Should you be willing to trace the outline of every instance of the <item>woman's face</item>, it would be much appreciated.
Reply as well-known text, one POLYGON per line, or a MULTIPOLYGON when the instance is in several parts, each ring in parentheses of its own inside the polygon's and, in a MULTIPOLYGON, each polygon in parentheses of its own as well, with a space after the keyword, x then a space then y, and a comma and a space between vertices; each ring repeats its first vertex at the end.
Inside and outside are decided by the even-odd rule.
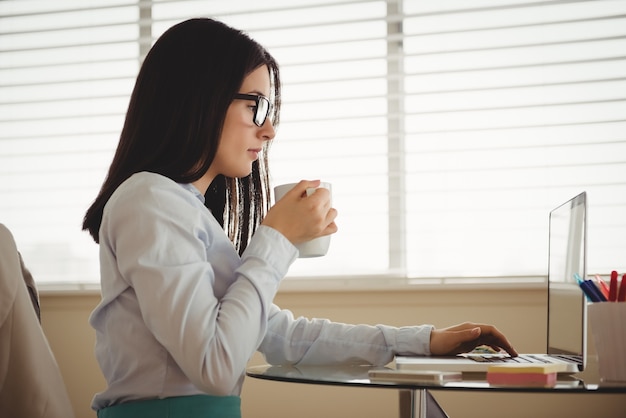
MULTIPOLYGON (((256 101, 247 99, 235 99, 228 108, 216 156, 208 171, 215 176, 219 174, 229 177, 245 177, 251 173, 253 162, 258 159, 265 142, 275 137, 275 131, 269 116, 261 127, 257 126, 253 120, 255 113, 256 101)), ((270 97, 270 78, 268 68, 264 65, 251 72, 244 80, 238 93, 270 97)))

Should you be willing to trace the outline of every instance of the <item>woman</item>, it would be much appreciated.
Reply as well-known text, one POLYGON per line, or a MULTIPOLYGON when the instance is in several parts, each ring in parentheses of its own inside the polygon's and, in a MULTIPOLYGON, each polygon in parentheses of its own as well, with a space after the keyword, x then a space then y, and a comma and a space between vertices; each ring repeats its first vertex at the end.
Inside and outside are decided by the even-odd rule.
POLYGON ((99 417, 156 416, 166 409, 175 416, 240 417, 240 393, 247 361, 259 349, 270 363, 308 364, 357 362, 384 365, 396 354, 439 354, 465 351, 484 343, 516 353, 504 336, 491 326, 466 324, 438 331, 427 325, 401 328, 344 324, 295 317, 271 303, 281 280, 298 254, 294 244, 336 232, 336 210, 330 206, 330 195, 322 188, 306 198, 305 189, 319 185, 319 181, 303 181, 270 209, 267 163, 267 150, 280 116, 280 82, 278 65, 268 52, 243 33, 211 19, 190 19, 171 28, 154 44, 139 72, 117 150, 104 185, 86 215, 83 226, 100 245, 102 300, 89 319, 97 334, 96 354, 109 386, 95 397, 92 405, 99 417))

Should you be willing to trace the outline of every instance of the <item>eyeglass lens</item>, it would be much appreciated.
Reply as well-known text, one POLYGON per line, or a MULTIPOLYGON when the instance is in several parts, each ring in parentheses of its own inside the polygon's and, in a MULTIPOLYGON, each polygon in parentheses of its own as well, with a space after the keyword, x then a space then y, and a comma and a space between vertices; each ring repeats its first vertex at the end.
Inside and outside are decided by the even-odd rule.
POLYGON ((256 111, 254 117, 254 121, 257 126, 261 126, 264 124, 267 117, 269 113, 270 108, 269 101, 266 97, 258 96, 257 102, 257 106, 256 111))

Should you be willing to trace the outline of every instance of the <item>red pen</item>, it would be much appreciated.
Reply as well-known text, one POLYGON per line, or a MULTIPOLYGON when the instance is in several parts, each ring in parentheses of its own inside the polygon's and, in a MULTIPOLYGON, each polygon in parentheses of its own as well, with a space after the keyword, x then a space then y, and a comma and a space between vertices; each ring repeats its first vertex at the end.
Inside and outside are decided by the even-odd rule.
POLYGON ((609 296, 608 301, 613 302, 617 301, 618 293, 618 275, 617 271, 612 271, 611 274, 610 279, 609 296))
POLYGON ((622 277, 621 281, 618 295, 617 300, 619 302, 625 302, 626 300, 626 275, 625 273, 622 277))
POLYGON ((595 276, 596 282, 597 282, 602 293, 605 297, 608 301, 609 299, 609 295, 610 291, 609 287, 606 282, 602 279, 600 275, 596 274, 595 276))

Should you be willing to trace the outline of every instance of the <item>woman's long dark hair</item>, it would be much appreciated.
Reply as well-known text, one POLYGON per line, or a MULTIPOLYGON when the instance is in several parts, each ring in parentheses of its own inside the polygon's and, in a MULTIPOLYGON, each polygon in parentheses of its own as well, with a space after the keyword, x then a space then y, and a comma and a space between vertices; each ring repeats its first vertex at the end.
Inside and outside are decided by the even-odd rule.
MULTIPOLYGON (((216 154, 227 110, 246 76, 264 64, 268 67, 273 89, 274 113, 274 126, 278 124, 280 105, 280 81, 277 63, 265 49, 244 33, 212 19, 201 18, 184 21, 167 30, 156 42, 146 57, 136 81, 118 146, 106 179, 97 197, 86 213, 82 229, 88 230, 95 241, 99 243, 99 231, 105 205, 118 186, 135 173, 143 171, 158 173, 180 183, 188 183, 198 180, 206 173, 216 154)), ((254 163, 252 172, 249 176, 239 179, 218 176, 207 190, 205 204, 224 228, 240 253, 244 250, 251 236, 269 208, 269 188, 266 143, 262 157, 254 163)))

